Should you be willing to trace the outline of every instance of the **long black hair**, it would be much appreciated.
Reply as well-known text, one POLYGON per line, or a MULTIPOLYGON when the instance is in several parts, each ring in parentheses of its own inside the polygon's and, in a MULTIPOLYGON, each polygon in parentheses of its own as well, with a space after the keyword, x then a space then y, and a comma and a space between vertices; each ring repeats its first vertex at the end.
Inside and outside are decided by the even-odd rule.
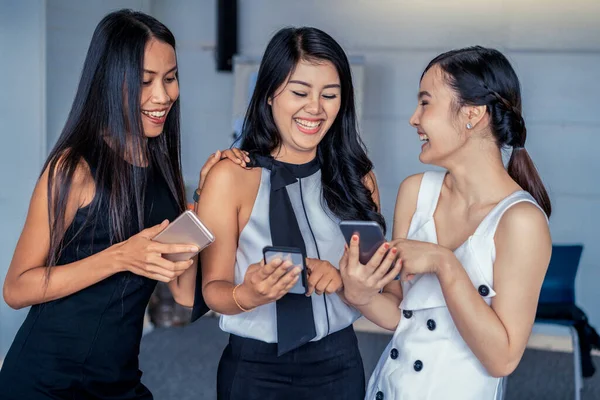
POLYGON ((170 45, 175 49, 175 39, 170 30, 154 18, 143 13, 124 9, 110 13, 103 18, 94 31, 84 64, 78 88, 65 126, 57 142, 48 157, 43 169, 49 171, 48 187, 50 234, 50 247, 47 264, 52 267, 59 260, 64 243, 66 205, 73 182, 74 173, 83 161, 87 162, 93 178, 96 192, 88 211, 86 223, 95 224, 102 213, 107 212, 112 244, 122 241, 132 234, 127 227, 136 220, 141 231, 144 225, 144 195, 147 184, 144 169, 137 168, 126 160, 132 157, 144 161, 164 177, 182 212, 185 204, 184 187, 180 161, 179 98, 174 102, 165 122, 163 134, 149 140, 143 133, 140 102, 145 46, 152 38, 170 45))
POLYGON ((290 27, 282 29, 274 35, 267 46, 260 65, 255 88, 249 104, 242 129, 241 148, 249 152, 268 156, 281 145, 281 137, 274 121, 268 100, 274 96, 276 91, 288 78, 300 61, 318 62, 329 61, 335 66, 341 82, 341 105, 337 117, 317 148, 317 154, 322 166, 322 183, 324 200, 331 211, 342 220, 370 220, 378 222, 385 231, 385 222, 372 198, 372 194, 363 182, 373 167, 358 132, 352 79, 350 65, 346 55, 340 45, 328 34, 318 29, 310 27, 294 28, 290 27))
POLYGON ((476 46, 446 52, 433 59, 426 68, 421 79, 430 68, 437 65, 443 70, 444 77, 457 96, 458 107, 466 105, 485 106, 490 116, 490 129, 499 148, 512 147, 512 153, 507 168, 509 174, 522 188, 530 193, 549 217, 551 213, 551 202, 535 166, 525 147, 527 132, 522 113, 522 103, 519 79, 507 58, 497 50, 476 46))

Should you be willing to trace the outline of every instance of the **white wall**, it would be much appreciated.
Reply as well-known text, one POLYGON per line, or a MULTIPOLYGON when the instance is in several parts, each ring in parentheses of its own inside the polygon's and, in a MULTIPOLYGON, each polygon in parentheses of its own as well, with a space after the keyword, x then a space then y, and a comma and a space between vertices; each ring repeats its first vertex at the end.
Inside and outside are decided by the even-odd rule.
MULTIPOLYGON (((43 163, 45 148, 45 5, 43 0, 32 0, 20 1, 0 0, 0 77, 2 77, 2 94, 0 98, 0 135, 2 142, 0 149, 0 219, 2 223, 0 231, 0 282, 3 282, 26 215, 30 197, 43 163)), ((0 361, 8 349, 25 315, 28 310, 15 311, 9 308, 4 302, 0 300, 0 361)))
MULTIPOLYGON (((600 143, 600 108, 597 98, 600 88, 600 3, 594 0, 574 0, 567 2, 556 0, 509 0, 490 2, 475 0, 422 0, 415 2, 392 0, 306 0, 299 2, 272 0, 239 0, 239 23, 240 53, 248 55, 261 55, 272 34, 285 25, 311 25, 325 30, 340 42, 349 54, 364 55, 366 59, 365 97, 363 112, 362 131, 378 175, 385 218, 391 222, 397 188, 404 176, 427 169, 418 162, 419 142, 407 120, 414 110, 419 77, 427 62, 441 52, 453 48, 477 44, 495 47, 505 52, 522 80, 525 115, 529 131, 527 147, 549 189, 554 206, 551 228, 555 243, 584 242, 585 249, 577 281, 577 297, 593 323, 600 328, 600 311, 597 287, 600 283, 600 247, 596 246, 595 239, 600 220, 600 159, 594 154, 600 143)), ((152 13, 173 30, 178 41, 182 91, 183 162, 186 179, 193 186, 203 162, 212 151, 229 146, 231 129, 232 78, 229 74, 216 72, 212 52, 205 47, 215 43, 215 2, 183 0, 173 3, 153 0, 152 13)))

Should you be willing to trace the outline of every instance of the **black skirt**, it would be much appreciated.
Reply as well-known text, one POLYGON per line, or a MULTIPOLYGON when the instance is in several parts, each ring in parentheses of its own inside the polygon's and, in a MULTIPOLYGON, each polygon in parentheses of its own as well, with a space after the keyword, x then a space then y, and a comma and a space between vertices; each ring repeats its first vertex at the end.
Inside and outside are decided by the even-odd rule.
POLYGON ((318 341, 308 343, 295 350, 277 357, 277 345, 232 335, 224 351, 219 364, 217 380, 217 400, 251 400, 255 399, 312 400, 326 399, 347 400, 363 400, 365 395, 365 379, 363 365, 354 329, 350 326, 318 341))

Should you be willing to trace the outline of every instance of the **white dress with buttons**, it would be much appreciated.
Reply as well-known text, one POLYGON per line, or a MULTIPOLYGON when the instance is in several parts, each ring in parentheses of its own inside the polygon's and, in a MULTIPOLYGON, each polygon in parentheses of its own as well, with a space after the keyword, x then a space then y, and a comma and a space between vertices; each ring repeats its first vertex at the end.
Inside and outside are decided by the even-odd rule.
MULTIPOLYGON (((403 400, 458 399, 497 400, 502 399, 502 379, 490 376, 462 338, 453 321, 448 309, 437 277, 433 274, 416 275, 411 281, 402 283, 404 298, 400 305, 402 317, 391 341, 382 355, 370 379, 366 396, 367 400, 403 400)), ((501 201, 484 219, 473 234, 454 253, 468 274, 473 284, 489 306, 495 294, 493 287, 493 266, 495 259, 494 235, 499 221, 505 211, 513 205, 525 201, 538 205, 531 195, 524 191, 517 191, 501 201)), ((424 174, 418 196, 417 208, 413 216, 407 238, 437 244, 437 235, 433 217, 446 173, 429 171, 424 174)))

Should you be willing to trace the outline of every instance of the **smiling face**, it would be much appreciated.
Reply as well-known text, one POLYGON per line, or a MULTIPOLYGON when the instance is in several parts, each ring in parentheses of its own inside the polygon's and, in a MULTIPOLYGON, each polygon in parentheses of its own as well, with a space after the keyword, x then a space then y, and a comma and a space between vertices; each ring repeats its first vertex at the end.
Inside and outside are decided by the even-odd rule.
POLYGON ((271 105, 273 118, 281 138, 281 149, 276 149, 274 155, 288 162, 299 163, 306 163, 315 157, 317 147, 332 125, 336 118, 340 109, 341 97, 340 79, 336 69, 330 61, 307 61, 301 60, 287 80, 276 91, 269 103, 271 105))
POLYGON ((169 111, 179 95, 179 88, 176 75, 177 69, 177 64, 175 52, 172 46, 152 38, 146 45, 144 59, 144 70, 140 105, 141 103, 142 123, 145 137, 155 137, 161 135, 169 111))
POLYGON ((424 142, 419 158, 422 163, 444 166, 449 157, 456 153, 466 142, 467 136, 457 129, 457 113, 454 106, 455 102, 455 95, 445 80, 440 66, 434 66, 427 71, 421 80, 418 99, 419 103, 414 113, 410 119, 410 124, 416 128, 420 140, 424 142))

